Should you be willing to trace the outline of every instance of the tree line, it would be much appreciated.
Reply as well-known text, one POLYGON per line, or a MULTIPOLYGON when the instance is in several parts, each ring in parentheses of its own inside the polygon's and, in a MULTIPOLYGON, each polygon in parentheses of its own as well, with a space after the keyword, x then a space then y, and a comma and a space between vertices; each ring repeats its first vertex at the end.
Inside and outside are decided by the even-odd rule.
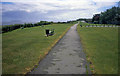
POLYGON ((102 12, 99 14, 95 14, 92 19, 93 24, 94 23, 101 24, 115 24, 119 25, 120 23, 120 7, 113 7, 110 9, 105 10, 107 11, 102 12))
POLYGON ((72 23, 76 22, 75 19, 74 21, 60 22, 51 22, 53 21, 50 22, 46 21, 42 21, 32 24, 32 23, 18 24, 10 25, 6 25, 2 27, 2 33, 4 33, 8 32, 21 28, 21 29, 33 27, 37 26, 41 26, 50 24, 55 23, 59 24, 72 23))
POLYGON ((53 22, 44 21, 40 21, 40 22, 34 24, 30 23, 20 24, 8 25, 3 26, 2 29, 2 33, 9 32, 9 31, 13 31, 13 30, 21 28, 21 29, 33 27, 38 26, 47 25, 53 23, 53 22))

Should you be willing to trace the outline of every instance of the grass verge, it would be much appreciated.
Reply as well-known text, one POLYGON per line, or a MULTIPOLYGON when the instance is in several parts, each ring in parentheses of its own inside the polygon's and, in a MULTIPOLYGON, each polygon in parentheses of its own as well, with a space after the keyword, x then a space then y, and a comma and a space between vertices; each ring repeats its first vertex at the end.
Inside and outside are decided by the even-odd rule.
POLYGON ((4 32, 2 39, 3 37, 3 44, 2 48, 3 48, 2 54, 3 62, 2 61, 3 68, 2 73, 5 74, 25 74, 34 68, 35 65, 38 65, 38 62, 46 56, 50 50, 56 43, 61 38, 73 24, 71 23, 67 24, 55 24, 47 25, 43 27, 35 27, 22 29, 18 29, 11 32, 5 33, 4 32), (47 37, 45 37, 45 29, 55 29, 55 35, 47 37))
POLYGON ((96 74, 118 74, 118 27, 80 27, 78 24, 77 30, 80 36, 81 40, 81 41, 83 45, 84 50, 87 56, 87 60, 91 63, 90 67, 92 72, 96 74))

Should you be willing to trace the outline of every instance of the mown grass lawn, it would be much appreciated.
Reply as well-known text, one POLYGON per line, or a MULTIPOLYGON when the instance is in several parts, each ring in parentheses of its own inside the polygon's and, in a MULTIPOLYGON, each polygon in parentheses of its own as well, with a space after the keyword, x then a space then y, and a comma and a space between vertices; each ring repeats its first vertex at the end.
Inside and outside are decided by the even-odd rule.
POLYGON ((14 31, 2 34, 3 41, 1 42, 3 43, 2 48, 2 56, 3 60, 2 62, 3 64, 2 69, 3 67, 2 72, 4 74, 24 74, 30 71, 34 66, 35 65, 39 64, 38 63, 48 52, 55 44, 65 33, 66 31, 67 33, 68 28, 74 24, 72 23, 68 23, 70 24, 57 24, 45 25, 45 27, 41 27, 41 26, 29 28, 21 29, 14 30, 14 31), (55 29, 55 35, 47 37, 45 37, 45 29, 55 29))
POLYGON ((77 29, 78 32, 80 36, 82 44, 83 44, 84 50, 87 56, 88 61, 90 61, 93 63, 90 66, 93 73, 100 74, 117 74, 118 72, 118 27, 82 27, 78 26, 77 29))

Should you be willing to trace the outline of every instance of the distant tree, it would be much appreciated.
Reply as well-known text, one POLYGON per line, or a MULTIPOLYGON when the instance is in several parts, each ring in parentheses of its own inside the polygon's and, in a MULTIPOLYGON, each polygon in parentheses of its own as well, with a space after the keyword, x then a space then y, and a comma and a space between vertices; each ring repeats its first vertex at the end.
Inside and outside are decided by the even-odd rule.
POLYGON ((111 9, 107 9, 105 12, 101 12, 99 22, 103 24, 120 24, 120 8, 118 7, 112 7, 111 9))
POLYGON ((99 23, 100 14, 95 14, 92 19, 92 22, 95 23, 99 23))

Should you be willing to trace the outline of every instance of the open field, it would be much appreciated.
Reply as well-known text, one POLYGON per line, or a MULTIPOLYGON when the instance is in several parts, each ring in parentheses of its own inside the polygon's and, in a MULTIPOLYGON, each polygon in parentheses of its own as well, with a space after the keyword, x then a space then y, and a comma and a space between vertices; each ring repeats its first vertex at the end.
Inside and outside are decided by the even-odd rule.
POLYGON ((34 65, 38 65, 38 63, 48 52, 56 43, 67 31, 74 23, 70 23, 68 24, 56 24, 46 25, 43 27, 40 26, 36 27, 22 29, 18 29, 11 32, 5 33, 4 32, 2 39, 3 37, 3 48, 2 46, 3 50, 2 52, 3 58, 3 74, 24 74, 30 71, 34 66, 34 65), (55 29, 55 35, 47 37, 45 37, 45 29, 55 29))
POLYGON ((118 72, 118 27, 82 27, 78 26, 77 29, 78 32, 80 36, 84 49, 85 52, 87 56, 88 61, 92 62, 91 63, 90 67, 91 67, 92 72, 98 74, 117 74, 118 72))

